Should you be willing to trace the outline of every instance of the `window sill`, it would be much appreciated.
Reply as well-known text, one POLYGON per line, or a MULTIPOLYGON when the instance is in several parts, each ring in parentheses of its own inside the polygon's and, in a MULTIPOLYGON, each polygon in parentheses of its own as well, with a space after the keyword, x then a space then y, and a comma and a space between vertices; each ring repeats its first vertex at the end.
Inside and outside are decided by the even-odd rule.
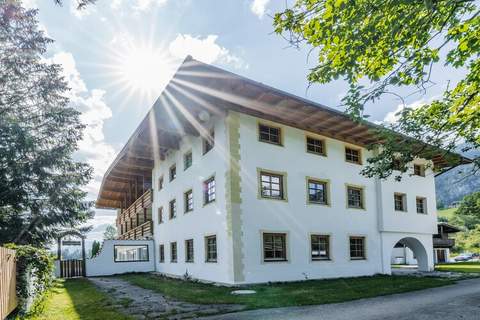
POLYGON ((356 210, 366 211, 366 209, 362 207, 347 207, 347 209, 351 209, 356 210))
POLYGON ((265 260, 264 258, 263 262, 266 263, 281 263, 290 262, 286 259, 280 259, 274 260, 276 259, 270 260, 265 260))
POLYGON ((314 262, 330 262, 333 261, 329 258, 325 259, 319 258, 311 258, 311 261, 314 262))
POLYGON ((217 263, 217 260, 209 260, 211 261, 207 260, 206 259, 205 263, 217 263))
POLYGON ((205 207, 216 202, 216 200, 213 200, 209 202, 204 202, 202 206, 203 207, 205 207))
POLYGON ((319 153, 311 151, 308 151, 307 149, 306 153, 318 156, 327 157, 327 154, 325 153, 319 153))
POLYGON ((332 206, 328 203, 326 203, 311 201, 307 201, 307 205, 318 205, 327 207, 331 207, 332 206))
POLYGON ((364 258, 350 258, 350 261, 365 261, 368 259, 364 258))
POLYGON ((258 199, 263 200, 268 200, 279 201, 288 202, 288 199, 284 198, 279 198, 269 197, 265 197, 260 195, 258 198, 258 199))

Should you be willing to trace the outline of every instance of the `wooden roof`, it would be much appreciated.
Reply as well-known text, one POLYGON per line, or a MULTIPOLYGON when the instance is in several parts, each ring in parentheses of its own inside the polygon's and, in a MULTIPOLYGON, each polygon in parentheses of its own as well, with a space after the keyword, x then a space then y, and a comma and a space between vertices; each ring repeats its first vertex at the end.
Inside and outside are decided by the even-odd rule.
MULTIPOLYGON (((119 154, 105 173, 96 203, 97 207, 121 208, 127 191, 143 180, 151 184, 151 173, 154 163, 154 154, 162 160, 167 150, 178 149, 181 137, 185 135, 198 135, 207 133, 199 118, 200 113, 206 111, 213 115, 224 114, 227 110, 232 110, 269 120, 360 146, 364 146, 379 141, 378 126, 368 122, 357 123, 342 112, 271 87, 187 57, 146 116, 142 121, 119 154)), ((437 167, 448 166, 448 157, 455 157, 466 163, 468 159, 436 149, 431 159, 437 167)), ((399 134, 399 139, 410 139, 399 134)))

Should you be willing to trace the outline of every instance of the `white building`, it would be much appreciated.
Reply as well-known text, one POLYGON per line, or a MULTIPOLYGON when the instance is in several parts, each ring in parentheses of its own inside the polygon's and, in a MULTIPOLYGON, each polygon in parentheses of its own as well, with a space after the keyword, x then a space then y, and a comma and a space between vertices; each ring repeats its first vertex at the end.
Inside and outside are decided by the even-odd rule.
POLYGON ((119 209, 117 221, 121 239, 153 238, 155 247, 153 257, 156 271, 173 276, 189 275, 194 278, 222 283, 234 284, 369 275, 380 273, 389 274, 393 248, 399 241, 413 250, 421 270, 433 270, 432 234, 437 233, 434 176, 430 166, 441 167, 446 164, 440 151, 431 159, 419 159, 410 164, 412 175, 404 175, 402 181, 370 179, 359 174, 371 153, 364 147, 377 139, 372 125, 355 123, 342 113, 200 62, 187 58, 106 173, 96 206, 119 209))

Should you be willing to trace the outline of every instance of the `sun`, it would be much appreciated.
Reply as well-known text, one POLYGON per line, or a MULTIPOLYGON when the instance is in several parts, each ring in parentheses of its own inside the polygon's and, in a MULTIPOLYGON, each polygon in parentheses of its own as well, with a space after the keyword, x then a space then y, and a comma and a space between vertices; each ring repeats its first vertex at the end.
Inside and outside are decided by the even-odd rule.
POLYGON ((135 90, 145 93, 150 93, 162 89, 173 72, 173 67, 169 57, 160 50, 146 47, 137 47, 133 48, 129 48, 125 54, 121 55, 118 68, 120 79, 128 86, 135 90))

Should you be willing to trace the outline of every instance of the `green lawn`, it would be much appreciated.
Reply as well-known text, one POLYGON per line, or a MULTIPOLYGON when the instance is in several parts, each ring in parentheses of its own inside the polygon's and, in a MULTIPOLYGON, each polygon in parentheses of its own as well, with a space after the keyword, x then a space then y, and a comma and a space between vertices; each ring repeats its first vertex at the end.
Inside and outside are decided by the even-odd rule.
POLYGON ((440 217, 445 217, 449 219, 451 219, 452 218, 454 213, 457 209, 458 208, 447 208, 449 209, 445 209, 439 210, 437 212, 437 216, 440 217))
POLYGON ((436 265, 435 269, 439 271, 450 271, 454 272, 475 273, 480 273, 480 262, 458 262, 456 263, 445 263, 437 265, 436 265))
POLYGON ((73 279, 69 280, 58 280, 46 299, 42 306, 42 310, 38 315, 26 318, 33 320, 75 320, 79 319, 104 320, 122 320, 133 319, 114 310, 111 306, 111 302, 108 296, 97 290, 91 282, 86 279, 73 279))
POLYGON ((267 308, 332 303, 404 292, 452 284, 454 281, 445 279, 428 277, 424 278, 401 276, 380 276, 324 280, 314 280, 298 282, 252 285, 241 289, 253 289, 258 293, 251 295, 235 296, 230 293, 234 288, 223 287, 207 284, 170 279, 150 274, 127 274, 119 277, 135 285, 158 292, 177 299, 194 303, 232 303, 245 305, 247 309, 267 308))

